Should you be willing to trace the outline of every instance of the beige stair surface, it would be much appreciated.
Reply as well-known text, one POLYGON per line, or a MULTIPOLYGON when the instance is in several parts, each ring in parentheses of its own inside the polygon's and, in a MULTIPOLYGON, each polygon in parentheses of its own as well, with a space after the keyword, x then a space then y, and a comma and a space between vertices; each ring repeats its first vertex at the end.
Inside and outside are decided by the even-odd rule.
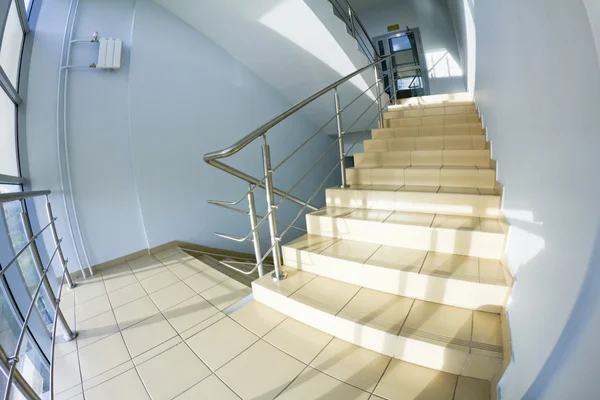
POLYGON ((292 269, 287 269, 288 278, 278 283, 267 275, 253 282, 253 292, 256 300, 286 315, 338 338, 376 352, 414 364, 453 374, 488 380, 492 379, 501 366, 503 354, 500 315, 450 306, 389 294, 292 269))
MULTIPOLYGON (((503 257, 509 227, 502 213, 502 188, 496 181, 496 168, 476 106, 468 93, 405 99, 385 112, 383 128, 372 130, 372 139, 364 141, 364 152, 354 154, 354 167, 346 169, 347 187, 333 187, 326 190, 326 207, 306 215, 307 234, 282 246, 283 267, 289 276, 280 282, 266 275, 252 283, 254 299, 287 316, 349 343, 392 358, 406 375, 403 381, 408 388, 414 371, 435 371, 464 379, 473 379, 471 387, 456 388, 454 398, 490 399, 491 391, 474 389, 480 381, 498 382, 506 365, 503 359, 511 353, 508 332, 503 314, 513 281, 503 257)), ((420 373, 414 372, 414 379, 420 380, 420 373)), ((420 398, 418 393, 406 399, 420 398)))
POLYGON ((443 304, 466 308, 499 313, 510 290, 511 279, 500 260, 495 260, 395 247, 308 234, 284 246, 282 251, 285 266, 294 268, 340 281, 392 294, 443 304))

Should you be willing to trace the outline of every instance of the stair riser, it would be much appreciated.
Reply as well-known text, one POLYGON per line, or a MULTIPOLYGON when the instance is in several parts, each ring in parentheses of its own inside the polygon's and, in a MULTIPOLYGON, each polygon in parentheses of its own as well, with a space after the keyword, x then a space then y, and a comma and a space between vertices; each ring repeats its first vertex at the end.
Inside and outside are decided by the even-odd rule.
POLYGON ((394 128, 390 128, 372 129, 372 139, 394 139, 410 137, 452 136, 475 135, 483 135, 484 131, 479 122, 475 123, 452 124, 446 125, 443 124, 427 126, 418 126, 394 128))
POLYGON ((450 279, 381 267, 344 260, 283 246, 282 252, 285 266, 294 268, 340 281, 396 295, 464 308, 496 313, 500 313, 510 289, 509 287, 450 279))
POLYGON ((370 153, 394 151, 432 150, 485 150, 487 146, 486 139, 483 135, 462 135, 460 136, 443 136, 421 137, 409 137, 397 139, 382 139, 368 140, 364 141, 364 146, 365 152, 370 153))
POLYGON ((429 169, 392 168, 386 169, 378 168, 368 169, 370 168, 346 169, 347 183, 351 185, 388 185, 437 186, 460 187, 491 189, 495 188, 495 170, 482 170, 438 169, 433 168, 429 169))
POLYGON ((474 104, 468 105, 456 105, 445 107, 411 108, 397 111, 392 109, 388 112, 384 113, 384 119, 394 119, 401 118, 422 117, 431 116, 450 115, 477 114, 478 112, 474 104))
POLYGON ((401 191, 397 192, 372 191, 368 190, 326 189, 326 196, 327 206, 381 210, 444 214, 491 218, 501 217, 501 196, 488 196, 461 194, 410 192, 401 191))
POLYGON ((434 228, 419 226, 404 225, 392 223, 379 223, 361 220, 345 218, 335 218, 311 215, 306 216, 308 233, 312 234, 384 245, 430 251, 494 259, 502 259, 506 238, 505 234, 476 231, 434 228))
POLYGON ((425 126, 450 124, 481 123, 480 119, 478 114, 463 114, 461 115, 449 115, 427 116, 422 117, 400 118, 384 120, 384 127, 390 128, 420 126, 425 126))
POLYGON ((472 166, 490 168, 490 150, 414 150, 412 151, 393 151, 373 153, 356 153, 354 156, 355 166, 362 168, 374 168, 404 166, 472 166))
POLYGON ((432 95, 402 99, 398 100, 400 107, 433 107, 448 106, 466 103, 473 103, 473 94, 466 92, 460 93, 432 95))
POLYGON ((347 320, 319 310, 253 283, 253 293, 256 300, 296 320, 329 334, 354 344, 382 354, 425 367, 454 374, 489 380, 493 377, 501 363, 503 359, 470 354, 467 348, 452 348, 443 343, 435 344, 399 336, 385 332, 347 320))

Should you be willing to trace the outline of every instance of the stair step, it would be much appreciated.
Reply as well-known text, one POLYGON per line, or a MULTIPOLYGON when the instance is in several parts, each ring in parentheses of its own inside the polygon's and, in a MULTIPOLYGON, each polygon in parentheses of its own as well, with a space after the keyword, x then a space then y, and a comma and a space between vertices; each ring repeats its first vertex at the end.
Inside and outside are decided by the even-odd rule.
POLYGON ((387 246, 317 235, 307 234, 283 246, 282 252, 285 266, 348 283, 392 294, 453 306, 490 312, 500 313, 510 289, 512 279, 503 266, 501 261, 387 246))
POLYGON ((399 151, 418 150, 484 150, 488 147, 485 136, 481 135, 459 135, 455 136, 429 136, 407 137, 388 139, 382 139, 364 140, 364 146, 365 152, 369 153, 376 152, 399 151))
POLYGON ((325 207, 306 216, 308 233, 319 235, 396 247, 400 247, 493 259, 502 259, 508 225, 499 219, 433 214, 332 207, 325 207))
POLYGON ((390 128, 407 127, 422 126, 445 125, 450 124, 481 123, 480 116, 476 113, 471 113, 469 114, 461 114, 439 115, 416 117, 393 118, 384 119, 384 127, 390 128))
POLYGON ((438 107, 442 105, 447 105, 467 103, 473 103, 473 97, 472 93, 464 92, 463 93, 441 94, 407 98, 405 99, 398 99, 399 104, 391 107, 397 108, 400 107, 438 107))
POLYGON ((450 136, 483 135, 484 131, 479 121, 475 123, 467 123, 443 124, 401 127, 390 127, 375 129, 372 130, 372 139, 396 139, 408 137, 450 136))
POLYGON ((359 153, 354 153, 354 163, 356 168, 366 168, 420 166, 450 166, 473 167, 479 167, 490 168, 490 150, 409 150, 407 151, 394 151, 359 153))
POLYGON ((462 187, 488 189, 494 189, 496 185, 495 177, 497 172, 492 168, 472 167, 452 167, 448 166, 438 167, 425 167, 412 166, 408 167, 380 168, 350 168, 346 169, 346 176, 348 185, 392 185, 431 186, 462 187))
POLYGON ((454 374, 481 379, 491 380, 502 363, 503 351, 500 315, 448 306, 380 292, 359 286, 349 284, 285 267, 288 277, 282 281, 275 281, 267 275, 253 282, 253 292, 256 300, 292 318, 346 341, 382 354, 425 367, 454 374))
POLYGON ((326 206, 380 210, 384 210, 470 216, 476 217, 493 218, 501 217, 501 193, 493 189, 488 189, 423 186, 364 185, 366 186, 351 186, 347 188, 334 187, 326 190, 326 206))
POLYGON ((446 115, 477 114, 478 112, 474 103, 464 104, 443 105, 434 107, 406 107, 395 109, 390 108, 388 112, 384 113, 384 119, 408 118, 415 117, 446 115))

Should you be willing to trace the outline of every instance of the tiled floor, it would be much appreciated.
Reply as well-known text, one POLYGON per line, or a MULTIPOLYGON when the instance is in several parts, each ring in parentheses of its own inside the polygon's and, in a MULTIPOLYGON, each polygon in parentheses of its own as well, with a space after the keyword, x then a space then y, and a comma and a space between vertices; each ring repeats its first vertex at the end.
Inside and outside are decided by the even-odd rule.
POLYGON ((61 308, 69 321, 80 332, 77 341, 57 344, 57 358, 55 362, 56 396, 57 400, 214 399, 402 399, 431 398, 465 399, 464 394, 473 395, 477 390, 489 393, 489 387, 480 387, 482 382, 422 368, 347 343, 287 317, 254 301, 239 307, 229 307, 250 294, 249 278, 209 267, 209 259, 197 260, 177 249, 169 249, 152 257, 146 256, 103 271, 90 280, 80 282, 76 290, 64 292, 61 308), (404 372, 410 371, 415 378, 408 380, 404 372))

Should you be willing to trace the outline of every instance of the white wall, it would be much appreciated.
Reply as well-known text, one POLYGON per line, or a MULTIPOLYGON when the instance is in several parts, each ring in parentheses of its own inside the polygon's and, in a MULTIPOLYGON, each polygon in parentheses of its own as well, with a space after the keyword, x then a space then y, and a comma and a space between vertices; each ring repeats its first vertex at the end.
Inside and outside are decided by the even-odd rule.
MULTIPOLYGON (((214 247, 248 251, 250 247, 237 245, 214 236, 213 231, 240 234, 250 231, 245 217, 205 204, 208 199, 232 200, 244 194, 247 185, 203 163, 203 154, 229 145, 290 106, 276 91, 215 44, 150 0, 81 0, 74 28, 75 38, 89 38, 94 30, 102 36, 118 37, 124 40, 123 68, 119 71, 77 70, 70 72, 68 84, 67 131, 74 200, 77 207, 83 239, 93 265, 148 247, 153 247, 172 240, 183 240, 214 247)), ((28 92, 26 148, 32 188, 52 188, 56 212, 62 221, 61 232, 68 232, 62 207, 56 151, 56 80, 68 4, 57 0, 44 0, 35 34, 28 92)), ((295 117, 269 134, 275 164, 317 128, 302 117, 295 117)), ((315 139, 299 157, 295 157, 276 177, 276 185, 285 190, 333 141, 324 135, 315 139)), ((335 152, 331 153, 294 193, 299 197, 308 198, 335 161, 335 152)), ((260 149, 254 145, 234 157, 233 164, 256 176, 260 175, 260 149)), ((74 44, 71 64, 88 64, 96 58, 95 44, 74 44)), ((281 220, 289 220, 296 207, 288 205, 281 210, 281 220)), ((263 203, 264 192, 258 191, 257 203, 263 203)), ((313 203, 324 204, 323 192, 313 203)), ((66 254, 74 259, 71 245, 66 254)))
MULTIPOLYGON (((358 4, 357 14, 372 38, 387 33, 387 26, 399 24, 402 30, 407 26, 420 29, 425 53, 440 50, 447 50, 460 66, 460 58, 455 31, 450 11, 445 0, 397 0, 378 3, 358 2, 350 0, 350 4, 358 4)), ((465 78, 444 78, 430 79, 431 94, 437 94, 461 92, 465 92, 465 78)))
POLYGON ((597 155, 600 144, 598 129, 600 122, 600 64, 586 10, 581 1, 538 0, 525 2, 477 1, 474 6, 477 41, 476 99, 492 144, 492 157, 498 161, 498 179, 505 186, 504 211, 511 225, 506 256, 516 280, 508 308, 514 358, 500 384, 502 399, 592 399, 600 396, 595 378, 600 354, 597 344, 598 310, 598 231, 600 218, 597 155))
POLYGON ((455 29, 459 55, 460 55, 460 61, 465 78, 466 76, 467 89, 470 93, 474 93, 475 85, 476 57, 476 36, 474 20, 474 0, 447 0, 449 10, 452 17, 453 24, 455 29))

